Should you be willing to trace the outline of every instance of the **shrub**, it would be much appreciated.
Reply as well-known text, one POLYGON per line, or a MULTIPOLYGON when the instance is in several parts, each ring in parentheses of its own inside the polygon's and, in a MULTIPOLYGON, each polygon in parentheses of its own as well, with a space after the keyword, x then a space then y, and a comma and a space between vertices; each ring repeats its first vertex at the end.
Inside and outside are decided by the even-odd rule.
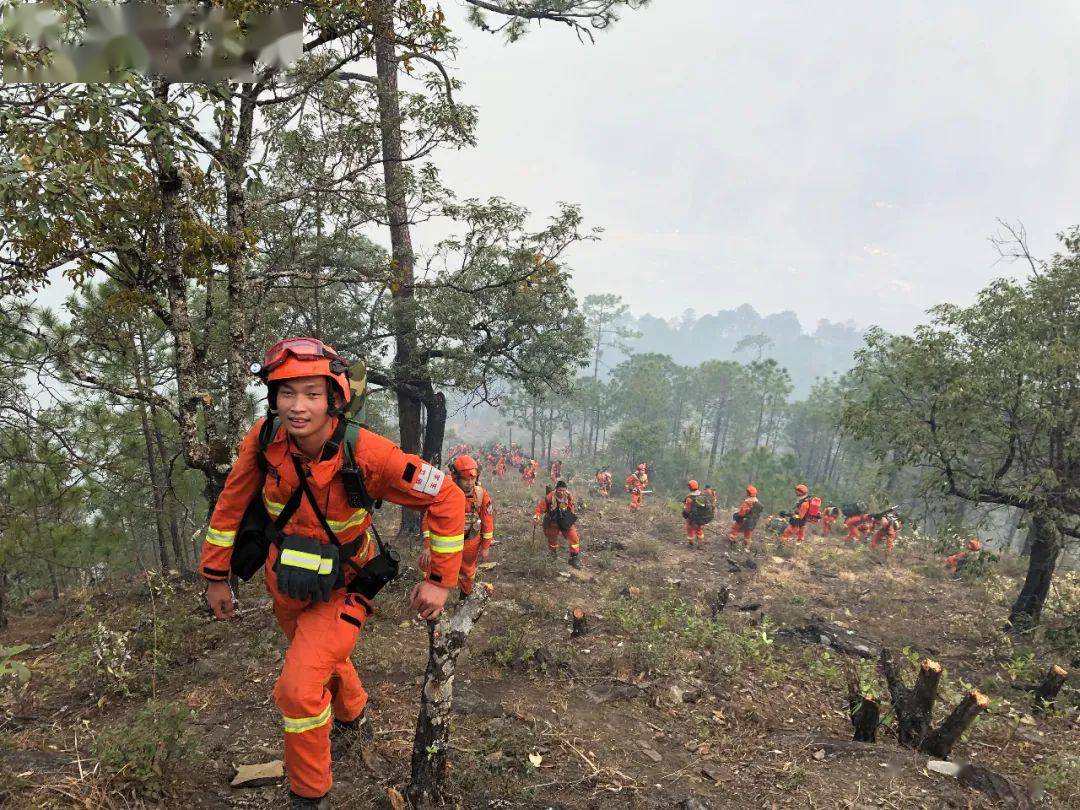
POLYGON ((102 764, 120 778, 136 786, 143 792, 153 792, 159 790, 170 771, 190 753, 187 735, 187 711, 178 704, 152 701, 143 706, 130 723, 110 729, 100 735, 95 744, 95 754, 102 764))

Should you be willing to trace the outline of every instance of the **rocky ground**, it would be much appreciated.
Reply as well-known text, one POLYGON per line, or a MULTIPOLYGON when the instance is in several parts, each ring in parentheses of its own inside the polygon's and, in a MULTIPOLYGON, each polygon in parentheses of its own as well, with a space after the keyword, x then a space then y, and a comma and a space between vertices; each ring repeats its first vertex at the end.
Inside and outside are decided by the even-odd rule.
MULTIPOLYGON (((867 549, 816 537, 792 552, 762 534, 750 553, 729 549, 720 525, 709 525, 707 547, 687 548, 676 504, 653 500, 632 516, 623 501, 591 499, 581 518, 584 569, 570 569, 563 551, 552 561, 529 519, 535 499, 517 485, 496 486, 498 542, 483 576, 495 589, 457 675, 449 805, 465 808, 960 808, 1002 806, 998 800, 927 768, 928 757, 897 746, 888 710, 876 745, 851 743, 844 670, 853 665, 870 692, 887 695, 872 657, 883 644, 914 660, 927 655, 945 666, 938 712, 943 716, 968 688, 977 687, 994 700, 954 751, 952 760, 986 767, 1010 779, 1036 807, 1080 807, 1080 727, 1077 676, 1071 675, 1054 713, 1033 714, 1030 694, 1016 687, 1057 663, 1075 670, 1077 575, 1060 576, 1044 627, 1030 637, 1011 637, 1002 627, 1021 564, 1005 558, 985 580, 948 579, 938 556, 903 538, 890 561, 867 549), (572 639, 569 610, 585 610, 589 631, 572 639), (731 592, 725 608, 712 616, 719 590, 731 592)), ((243 588, 241 616, 228 624, 209 620, 197 584, 172 584, 153 576, 32 606, 14 615, 0 646, 31 645, 16 658, 30 668, 29 681, 0 676, 0 805, 7 807, 278 807, 285 802, 282 781, 254 788, 230 788, 237 767, 281 758, 280 722, 270 694, 285 649, 259 578, 243 588)), ((376 743, 335 769, 335 807, 391 807, 391 790, 404 790, 427 645, 426 628, 406 608, 407 581, 379 595, 379 614, 368 623, 354 657, 371 697, 376 743)))

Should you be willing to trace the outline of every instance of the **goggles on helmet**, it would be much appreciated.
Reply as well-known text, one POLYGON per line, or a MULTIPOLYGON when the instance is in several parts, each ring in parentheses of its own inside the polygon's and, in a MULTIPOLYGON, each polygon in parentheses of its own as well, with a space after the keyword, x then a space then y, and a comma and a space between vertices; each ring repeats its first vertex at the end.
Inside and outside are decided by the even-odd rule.
POLYGON ((330 370, 338 375, 347 371, 347 364, 341 356, 328 348, 319 339, 304 337, 299 338, 288 338, 277 342, 267 350, 262 363, 252 363, 250 368, 252 373, 259 377, 265 382, 269 374, 284 363, 290 355, 301 360, 311 360, 327 358, 331 361, 330 370), (334 367, 339 363, 341 367, 334 367))

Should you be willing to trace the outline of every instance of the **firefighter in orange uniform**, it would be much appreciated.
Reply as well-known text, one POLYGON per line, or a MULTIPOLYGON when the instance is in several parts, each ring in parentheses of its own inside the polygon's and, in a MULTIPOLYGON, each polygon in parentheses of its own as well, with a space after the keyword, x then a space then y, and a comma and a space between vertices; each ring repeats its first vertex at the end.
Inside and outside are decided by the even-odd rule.
POLYGON ((763 508, 757 496, 758 492, 755 486, 751 484, 746 487, 746 497, 733 517, 733 521, 729 530, 729 542, 733 547, 741 534, 744 547, 749 548, 752 540, 752 534, 763 508))
MULTIPOLYGON (((801 483, 795 487, 795 492, 799 496, 789 520, 789 525, 780 537, 782 543, 793 537, 800 543, 804 540, 806 522, 819 518, 820 512, 811 516, 811 503, 813 499, 809 496, 807 486, 801 483)), ((816 499, 819 505, 821 499, 816 499)))
POLYGON ((626 490, 630 493, 630 503, 629 507, 630 511, 637 511, 643 504, 643 495, 648 485, 648 476, 646 470, 646 464, 638 464, 636 471, 630 474, 625 481, 626 490))
POLYGON ((566 539, 569 549, 569 564, 576 568, 581 568, 580 557, 580 543, 576 523, 575 503, 565 481, 560 480, 556 484, 554 490, 548 493, 537 504, 534 514, 534 523, 542 523, 543 531, 548 543, 549 552, 555 557, 558 550, 558 539, 560 534, 566 539))
POLYGON ((890 555, 893 548, 896 536, 901 526, 901 522, 895 514, 894 509, 890 508, 875 518, 876 529, 870 540, 870 548, 875 549, 880 545, 884 545, 886 557, 890 555))
POLYGON ((411 592, 411 605, 425 620, 437 618, 459 573, 463 540, 465 497, 440 471, 382 437, 345 421, 340 414, 351 398, 347 364, 332 348, 313 338, 289 338, 270 347, 256 373, 268 387, 269 415, 250 428, 215 506, 204 541, 199 570, 208 583, 206 597, 217 620, 232 618, 236 605, 227 579, 234 572, 247 578, 263 566, 275 616, 290 644, 273 695, 284 725, 284 756, 293 808, 329 808, 332 740, 337 755, 358 740, 371 739, 371 726, 365 715, 367 696, 350 658, 363 624, 372 613, 374 593, 392 576, 382 564, 397 556, 380 543, 378 557, 370 536, 372 501, 381 499, 427 512, 432 536, 432 558, 428 574, 411 592))
POLYGON ((976 538, 970 538, 966 545, 966 550, 950 556, 946 558, 946 565, 951 573, 955 576, 959 574, 964 565, 968 564, 972 559, 980 554, 982 549, 982 543, 976 538))
MULTIPOLYGON (((473 591, 478 564, 488 558, 494 537, 494 524, 492 500, 488 491, 478 484, 479 469, 475 460, 470 455, 460 455, 451 461, 448 467, 453 481, 464 492, 467 502, 464 543, 458 585, 463 598, 473 591)), ((431 544, 428 518, 426 514, 422 525, 425 549, 420 558, 420 569, 425 572, 431 563, 431 544)))
POLYGON ((688 483, 689 494, 684 501, 682 515, 685 522, 685 530, 689 546, 703 545, 705 541, 704 530, 704 525, 711 521, 714 514, 714 507, 711 499, 707 493, 702 492, 697 481, 692 479, 688 483))
POLYGON ((601 497, 610 497, 612 482, 612 474, 606 467, 597 471, 595 475, 599 493, 601 497))

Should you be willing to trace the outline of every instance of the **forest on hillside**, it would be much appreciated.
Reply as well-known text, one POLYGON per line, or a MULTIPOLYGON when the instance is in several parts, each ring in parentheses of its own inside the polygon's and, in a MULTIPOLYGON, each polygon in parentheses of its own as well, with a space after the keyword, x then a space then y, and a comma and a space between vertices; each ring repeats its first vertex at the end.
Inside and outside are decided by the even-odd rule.
MULTIPOLYGON (((444 180, 439 158, 477 145, 479 117, 458 64, 466 30, 500 36, 511 49, 521 37, 576 37, 586 46, 644 0, 463 0, 469 15, 452 24, 440 6, 417 0, 303 3, 302 58, 240 80, 182 82, 114 65, 114 82, 12 83, 0 87, 0 581, 0 730, 16 729, 29 774, 45 762, 49 724, 76 705, 64 734, 107 720, 94 754, 108 779, 72 797, 77 806, 170 801, 206 790, 212 807, 227 777, 220 761, 167 794, 157 754, 198 726, 215 756, 236 755, 219 733, 232 720, 212 707, 236 699, 249 715, 252 740, 287 759, 331 721, 328 673, 316 684, 320 705, 283 711, 284 732, 265 721, 271 699, 272 679, 290 661, 269 619, 278 567, 266 567, 270 601, 238 583, 228 555, 250 505, 265 511, 265 560, 307 496, 316 533, 288 549, 303 578, 342 600, 346 563, 326 547, 375 550, 368 531, 376 517, 403 558, 382 583, 387 611, 373 665, 385 679, 389 736, 417 718, 412 686, 425 671, 423 631, 428 634, 427 678, 453 684, 454 658, 436 646, 455 643, 455 657, 485 608, 511 629, 480 632, 491 690, 526 689, 535 739, 476 742, 512 797, 556 749, 588 765, 574 784, 635 797, 648 787, 572 744, 579 729, 544 730, 559 677, 617 681, 661 740, 658 683, 685 669, 718 704, 695 723, 746 725, 757 745, 794 720, 775 705, 756 715, 762 684, 785 684, 774 695, 806 695, 810 683, 836 688, 850 671, 795 645, 774 656, 778 622, 790 644, 819 643, 807 605, 831 612, 830 639, 843 638, 841 591, 865 624, 888 671, 890 634, 909 634, 922 651, 903 654, 930 679, 942 675, 930 647, 959 675, 941 691, 963 708, 943 757, 990 699, 960 679, 965 668, 1029 696, 1016 684, 1051 677, 1080 637, 1080 615, 1070 574, 1080 533, 1080 228, 1066 224, 1054 253, 1033 257, 1020 230, 999 246, 1008 261, 968 306, 940 302, 907 334, 822 318, 808 334, 791 311, 763 316, 747 305, 672 321, 632 315, 618 292, 577 295, 575 249, 604 235, 577 203, 531 212, 494 187, 474 198, 444 180), (451 445, 511 442, 531 462, 562 460, 581 509, 585 570, 563 571, 536 536, 548 508, 530 485, 496 485, 497 506, 468 505, 451 445), (798 483, 829 505, 862 504, 858 512, 901 526, 897 556, 823 537, 804 552, 761 531, 738 559, 720 548, 730 515, 754 485, 771 516, 792 509, 798 483), (496 531, 462 527, 464 511, 506 516, 494 575, 514 596, 446 601, 461 571, 465 542, 496 531), (321 402, 321 445, 292 452, 303 429, 277 422, 283 381, 317 377, 320 390, 298 392, 321 402), (689 480, 716 488, 714 546, 696 557, 680 535, 689 480), (589 648, 523 643, 539 630, 559 634, 583 592, 604 609, 590 609, 606 658, 595 664, 589 648), (334 475, 354 474, 361 420, 399 466, 371 477, 390 495, 350 492, 334 475), (591 491, 596 471, 610 467, 617 482, 641 464, 653 473, 642 520, 591 491), (267 447, 274 438, 296 464, 293 508, 268 497, 267 447), (306 482, 317 464, 331 465, 342 514, 323 516, 306 482), (976 578, 947 578, 944 560, 983 537, 987 554, 976 578), (967 623, 950 628, 961 649, 921 631, 948 608, 967 623), (728 675, 756 672, 747 705, 725 690, 728 675), (327 370, 271 380, 289 356, 327 370), (265 684, 257 699, 216 674, 234 664, 244 685, 265 684), (263 353, 288 336, 307 336, 306 348, 263 353), (533 770, 500 771, 504 747, 533 770), (218 619, 244 617, 232 636, 205 614, 208 603, 218 619), (71 291, 61 308, 41 303, 62 284, 71 291), (446 236, 425 240, 422 224, 436 221, 446 236), (452 639, 434 623, 438 621, 459 621, 452 639), (274 437, 251 429, 266 415, 274 437), (442 585, 432 554, 454 579, 442 585), (529 677, 553 678, 530 691, 529 677)), ((0 46, 25 70, 51 61, 37 35, 75 43, 89 24, 82 3, 58 2, 55 19, 35 33, 0 27, 0 46)), ((1056 776, 1078 772, 1068 754, 1076 706, 1049 713, 1056 776)), ((420 730, 445 729, 453 688, 422 690, 420 730)), ((650 762, 729 750, 703 730, 701 739, 675 739, 650 762)), ((413 748, 414 767, 447 778, 445 737, 413 748)), ((359 629, 376 611, 357 597, 338 659, 347 676, 359 629)), ((990 740, 1007 748, 1027 711, 997 707, 990 740)), ((220 5, 230 36, 246 26, 251 3, 220 5)), ((824 691, 795 712, 805 724, 834 712, 824 691)), ((400 785, 410 746, 397 739, 382 741, 400 785)), ((899 731, 898 745, 926 753, 925 738, 899 731)), ((692 711, 680 697, 670 724, 689 725, 692 711)), ((921 722, 929 730, 937 679, 921 722)), ((479 802, 485 791, 465 784, 460 791, 479 802)), ((0 782, 1 800, 25 789, 0 782)), ((905 699, 889 721, 903 726, 905 699)))

